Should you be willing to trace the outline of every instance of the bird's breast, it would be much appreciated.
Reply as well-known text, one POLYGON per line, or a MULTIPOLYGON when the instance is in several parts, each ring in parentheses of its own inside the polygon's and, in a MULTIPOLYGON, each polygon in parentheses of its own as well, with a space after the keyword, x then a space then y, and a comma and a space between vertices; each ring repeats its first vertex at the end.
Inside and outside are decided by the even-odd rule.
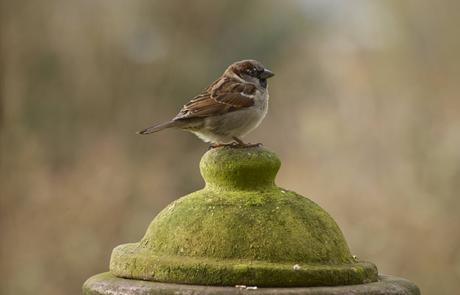
POLYGON ((268 91, 264 90, 262 91, 257 91, 257 93, 254 99, 254 106, 259 109, 264 113, 264 117, 268 110, 268 104, 269 96, 268 91))

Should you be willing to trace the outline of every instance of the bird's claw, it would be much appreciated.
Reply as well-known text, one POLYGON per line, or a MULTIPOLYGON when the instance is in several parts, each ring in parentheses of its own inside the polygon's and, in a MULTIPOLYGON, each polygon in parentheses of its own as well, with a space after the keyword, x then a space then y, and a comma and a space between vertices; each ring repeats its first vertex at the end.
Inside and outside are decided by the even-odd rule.
POLYGON ((235 143, 234 147, 237 148, 244 148, 261 147, 262 145, 262 143, 257 143, 253 144, 249 143, 239 144, 241 143, 235 143))
POLYGON ((208 151, 209 150, 216 148, 222 147, 239 148, 245 148, 260 147, 264 145, 261 143, 254 143, 256 144, 247 143, 231 142, 233 143, 225 144, 213 144, 208 147, 208 151))
POLYGON ((225 144, 211 144, 208 148, 208 150, 215 149, 213 148, 226 147, 234 147, 236 143, 232 142, 233 143, 225 144))

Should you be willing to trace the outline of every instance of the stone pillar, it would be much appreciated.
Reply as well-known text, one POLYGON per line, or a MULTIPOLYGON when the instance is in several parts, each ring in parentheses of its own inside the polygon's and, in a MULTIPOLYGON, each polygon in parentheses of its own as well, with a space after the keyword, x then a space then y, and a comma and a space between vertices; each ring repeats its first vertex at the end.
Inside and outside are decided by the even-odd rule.
POLYGON ((330 215, 312 201, 291 191, 276 186, 274 180, 281 163, 274 153, 260 148, 218 148, 208 151, 203 157, 200 164, 201 173, 206 182, 205 188, 176 200, 157 215, 148 228, 146 233, 140 242, 120 245, 113 250, 110 263, 110 272, 93 276, 84 283, 83 292, 88 295, 105 294, 135 295, 146 294, 238 294, 248 289, 258 294, 419 294, 418 288, 410 281, 388 276, 379 276, 375 265, 369 262, 361 261, 352 256, 341 231, 330 215))

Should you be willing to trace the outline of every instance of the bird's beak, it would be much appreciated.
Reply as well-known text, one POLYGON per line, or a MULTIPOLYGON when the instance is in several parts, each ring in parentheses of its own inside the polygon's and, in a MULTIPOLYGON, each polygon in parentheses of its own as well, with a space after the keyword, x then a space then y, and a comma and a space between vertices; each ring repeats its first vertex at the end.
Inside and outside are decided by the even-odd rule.
POLYGON ((260 78, 263 79, 267 79, 273 77, 275 74, 269 70, 268 69, 264 69, 264 71, 260 74, 260 78))

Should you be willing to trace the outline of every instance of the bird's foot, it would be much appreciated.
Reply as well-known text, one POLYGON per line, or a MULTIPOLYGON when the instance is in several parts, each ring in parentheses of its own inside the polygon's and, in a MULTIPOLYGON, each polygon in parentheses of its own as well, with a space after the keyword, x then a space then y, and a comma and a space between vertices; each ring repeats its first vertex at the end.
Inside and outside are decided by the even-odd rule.
POLYGON ((215 149, 213 148, 226 147, 235 147, 236 143, 232 142, 233 143, 223 144, 211 144, 208 148, 208 150, 215 149))
POLYGON ((239 148, 244 148, 259 147, 263 145, 262 143, 257 143, 253 144, 251 143, 247 143, 241 144, 237 143, 232 147, 239 148))
POLYGON ((245 143, 240 139, 237 137, 233 137, 233 138, 235 141, 233 147, 238 148, 245 148, 258 147, 262 146, 262 143, 250 144, 252 143, 245 143))
POLYGON ((212 144, 208 147, 208 151, 209 150, 216 148, 222 147, 239 148, 245 148, 258 147, 262 146, 262 143, 258 143, 254 144, 250 143, 245 143, 241 141, 242 142, 235 141, 235 142, 223 144, 212 144))

